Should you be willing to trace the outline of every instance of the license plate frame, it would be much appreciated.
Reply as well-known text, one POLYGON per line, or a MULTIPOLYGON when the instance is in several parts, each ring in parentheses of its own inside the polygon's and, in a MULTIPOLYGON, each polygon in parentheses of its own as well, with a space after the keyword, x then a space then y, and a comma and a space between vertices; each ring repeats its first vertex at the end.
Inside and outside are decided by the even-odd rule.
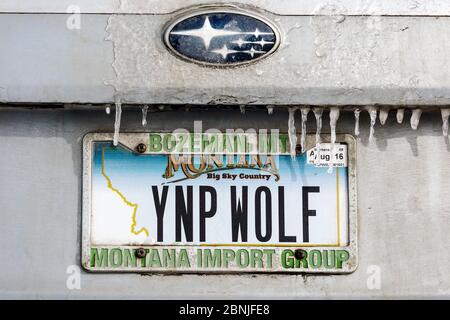
MULTIPOLYGON (((83 140, 83 181, 82 204, 82 267, 91 272, 180 273, 305 273, 346 274, 355 271, 358 264, 357 235, 357 192, 356 169, 356 141, 351 135, 343 134, 337 134, 337 143, 344 143, 347 147, 348 215, 348 236, 346 245, 307 246, 303 245, 282 246, 270 245, 241 245, 237 247, 224 245, 215 246, 201 245, 131 245, 123 245, 93 244, 91 240, 92 206, 92 176, 93 144, 97 142, 113 142, 113 133, 88 133, 83 140), (238 250, 247 250, 250 256, 262 250, 275 250, 271 255, 272 266, 268 267, 269 256, 263 268, 251 267, 241 268, 232 262, 231 266, 210 268, 198 267, 197 262, 199 253, 198 249, 209 250, 215 254, 217 249, 221 250, 220 257, 224 259, 234 251, 235 257, 238 250), (171 250, 175 249, 178 260, 189 259, 189 267, 185 264, 157 267, 142 266, 138 261, 153 259, 148 256, 157 250, 160 256, 163 249, 171 250), (305 263, 297 263, 302 254, 316 261, 333 255, 337 262, 332 268, 322 265, 314 268, 310 267, 305 268, 305 263), (110 261, 119 256, 119 251, 123 258, 132 259, 131 255, 135 256, 137 263, 129 266, 112 266, 110 261), (104 258, 109 261, 108 266, 98 266, 92 263, 95 254, 97 261, 104 258), (148 250, 145 258, 139 258, 139 253, 141 249, 148 250), (345 260, 340 267, 337 267, 339 254, 345 260), (289 258, 288 267, 292 263, 293 267, 286 268, 282 262, 283 258, 285 262, 289 258), (182 249, 186 252, 180 259, 182 249), (102 256, 106 249, 107 251, 106 257, 102 256)), ((121 133, 119 143, 132 150, 131 146, 148 142, 142 139, 151 132, 137 133, 121 133)), ((314 139, 314 135, 307 135, 305 144, 310 145, 314 139)), ((330 135, 322 135, 323 143, 329 142, 330 135)), ((170 132, 157 132, 154 134, 164 134, 170 132)), ((301 139, 300 134, 297 141, 301 139)))

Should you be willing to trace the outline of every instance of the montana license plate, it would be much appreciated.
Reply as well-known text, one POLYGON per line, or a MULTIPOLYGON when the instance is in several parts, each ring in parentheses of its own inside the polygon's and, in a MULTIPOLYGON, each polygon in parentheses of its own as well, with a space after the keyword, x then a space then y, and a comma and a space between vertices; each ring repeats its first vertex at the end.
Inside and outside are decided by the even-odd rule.
POLYGON ((336 144, 322 142, 316 145, 314 136, 306 136, 304 152, 291 152, 288 135, 253 134, 121 133, 117 147, 112 143, 113 134, 93 133, 84 137, 83 180, 83 241, 82 264, 89 271, 170 272, 267 272, 350 273, 357 267, 355 145, 354 139, 348 135, 338 135, 336 144))

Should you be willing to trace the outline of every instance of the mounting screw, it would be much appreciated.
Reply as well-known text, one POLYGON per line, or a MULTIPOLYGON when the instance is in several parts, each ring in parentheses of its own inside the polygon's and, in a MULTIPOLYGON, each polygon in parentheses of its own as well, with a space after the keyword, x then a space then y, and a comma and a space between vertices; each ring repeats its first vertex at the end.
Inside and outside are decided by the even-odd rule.
POLYGON ((138 258, 145 258, 146 254, 147 256, 147 251, 143 248, 137 248, 135 252, 135 256, 138 258))
POLYGON ((142 154, 143 152, 144 154, 147 149, 147 146, 145 144, 141 143, 137 145, 135 149, 136 149, 137 152, 142 154))
POLYGON ((294 255, 297 260, 301 260, 305 258, 307 253, 306 252, 305 250, 301 249, 297 249, 296 251, 295 249, 294 255))

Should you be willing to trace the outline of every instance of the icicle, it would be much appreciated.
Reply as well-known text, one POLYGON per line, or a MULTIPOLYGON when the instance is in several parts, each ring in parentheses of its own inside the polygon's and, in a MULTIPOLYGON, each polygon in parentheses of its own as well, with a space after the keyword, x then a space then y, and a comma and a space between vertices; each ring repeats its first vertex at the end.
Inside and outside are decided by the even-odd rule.
POLYGON ((109 115, 111 110, 110 109, 110 105, 109 104, 107 105, 106 106, 105 110, 106 114, 108 114, 109 115))
POLYGON ((442 108, 441 111, 442 118, 443 122, 442 131, 444 136, 448 136, 449 130, 449 124, 450 108, 442 108))
POLYGON ((299 110, 301 110, 301 121, 302 125, 301 138, 301 152, 303 153, 304 151, 306 139, 306 125, 308 113, 310 112, 310 108, 308 107, 303 107, 299 110))
POLYGON ((397 109, 397 116, 396 114, 397 123, 400 124, 403 122, 404 116, 404 109, 397 109))
POLYGON ((288 130, 290 146, 290 150, 291 158, 295 160, 296 154, 296 150, 297 140, 295 124, 295 112, 296 112, 298 108, 296 107, 292 107, 288 109, 289 114, 288 123, 288 130))
POLYGON ((114 134, 113 144, 116 146, 118 145, 118 141, 120 132, 120 125, 121 119, 122 107, 120 99, 118 99, 116 100, 115 115, 114 134))
POLYGON ((332 148, 336 140, 336 125, 339 118, 340 112, 338 107, 331 107, 330 110, 330 120, 331 136, 331 140, 332 148))
POLYGON ((381 125, 385 125, 386 122, 388 117, 389 111, 388 109, 380 109, 379 115, 380 123, 381 125))
POLYGON ((147 124, 147 115, 149 107, 148 105, 145 105, 141 108, 142 112, 142 126, 146 126, 147 124))
POLYGON ((272 115, 273 113, 273 111, 274 107, 272 106, 267 106, 267 110, 269 115, 272 115))
POLYGON ((321 142, 321 138, 322 122, 323 108, 319 107, 314 107, 313 110, 315 116, 316 122, 316 130, 315 141, 316 155, 316 159, 320 159, 320 152, 321 148, 320 144, 321 142))
MULTIPOLYGON (((338 107, 331 107, 329 116, 330 118, 331 140, 330 153, 331 159, 333 158, 335 146, 336 138, 336 127, 338 119, 339 119, 340 111, 338 107)), ((332 161, 330 161, 328 171, 330 175, 333 171, 332 161)))
POLYGON ((410 123, 411 127, 413 130, 417 130, 420 121, 421 113, 422 115, 422 110, 419 108, 412 110, 412 114, 410 119, 410 123))
POLYGON ((316 141, 316 146, 320 144, 321 140, 322 121, 323 108, 318 107, 314 107, 313 110, 316 120, 316 137, 315 135, 316 141))
POLYGON ((245 105, 240 105, 240 110, 242 114, 245 114, 245 105))
POLYGON ((358 108, 357 107, 354 111, 355 121, 355 125, 354 134, 357 136, 359 136, 360 132, 360 125, 359 127, 360 119, 360 114, 361 110, 358 108))
POLYGON ((374 106, 368 106, 367 108, 368 114, 369 112, 371 122, 370 126, 369 141, 373 141, 375 131, 374 127, 376 123, 377 115, 377 108, 374 106))

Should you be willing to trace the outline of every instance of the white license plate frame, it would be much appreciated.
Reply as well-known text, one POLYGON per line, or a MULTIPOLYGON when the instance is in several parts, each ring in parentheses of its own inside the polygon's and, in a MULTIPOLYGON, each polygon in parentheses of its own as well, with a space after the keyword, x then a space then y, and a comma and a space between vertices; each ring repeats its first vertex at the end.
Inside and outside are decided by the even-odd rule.
MULTIPOLYGON (((343 274, 350 273, 356 270, 358 263, 357 240, 357 200, 356 167, 356 143, 354 138, 348 134, 337 135, 337 143, 344 143, 347 147, 348 209, 347 213, 348 221, 346 227, 348 231, 348 237, 345 245, 319 245, 315 246, 299 245, 246 245, 240 244, 236 246, 203 244, 199 245, 185 245, 181 244, 173 245, 156 245, 129 244, 123 245, 93 244, 91 240, 92 207, 92 178, 93 144, 97 142, 113 142, 113 133, 88 133, 83 140, 83 188, 82 221, 82 267, 91 272, 184 273, 304 273, 343 274), (269 267, 269 256, 264 263, 264 269, 255 264, 245 268, 238 266, 236 260, 231 260, 230 264, 206 268, 197 264, 199 249, 208 250, 215 255, 219 249, 222 260, 227 259, 225 255, 237 257, 238 249, 240 257, 247 255, 241 250, 247 250, 249 257, 263 250, 274 250, 270 255, 272 263, 269 267), (176 249, 176 259, 188 259, 190 264, 176 262, 171 266, 155 264, 150 268, 148 263, 143 267, 140 261, 155 258, 149 257, 156 250, 160 260, 163 248, 168 251, 176 249), (311 267, 311 261, 324 260, 326 256, 335 259, 335 264, 331 267, 326 267, 323 262, 318 267, 311 267), (115 265, 118 259, 131 261, 130 265, 115 265), (100 259, 106 259, 109 263, 97 265, 100 259), (146 252, 144 258, 138 258, 143 248, 146 252), (305 259, 310 262, 307 268, 301 259, 305 259), (339 267, 339 255, 344 260, 339 267), (132 262, 133 257, 137 257, 136 263, 132 262), (179 258, 183 251, 184 257, 179 258)), ((121 133, 119 143, 133 150, 132 146, 147 142, 145 136, 151 133, 121 133)), ((315 135, 307 135, 306 144, 312 145, 315 135)), ((329 141, 329 135, 323 135, 321 139, 325 142, 329 141)), ((162 134, 165 132, 158 132, 155 134, 162 134)), ((302 138, 298 135, 298 141, 302 138)))

